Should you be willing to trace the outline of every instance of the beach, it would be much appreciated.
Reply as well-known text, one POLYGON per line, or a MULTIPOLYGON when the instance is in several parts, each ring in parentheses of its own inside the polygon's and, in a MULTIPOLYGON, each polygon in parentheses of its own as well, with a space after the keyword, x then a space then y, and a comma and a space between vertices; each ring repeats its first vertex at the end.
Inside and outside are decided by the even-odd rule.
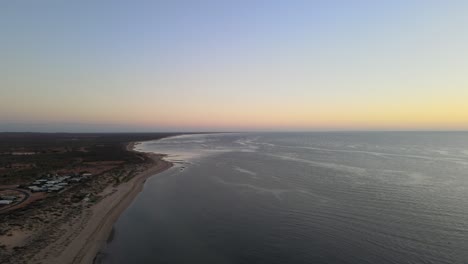
MULTIPOLYGON (((113 225, 123 211, 127 208, 142 189, 145 182, 148 178, 172 167, 172 163, 163 160, 164 155, 144 153, 138 153, 144 155, 152 160, 152 164, 143 166, 137 172, 133 178, 116 186, 109 186, 99 195, 103 198, 91 206, 84 201, 81 206, 80 211, 76 210, 78 215, 54 227, 55 230, 48 230, 56 234, 51 239, 49 235, 47 240, 35 242, 39 249, 34 255, 22 258, 27 263, 92 263, 101 248, 106 242, 112 231, 113 225)), ((135 142, 127 144, 127 150, 134 151, 135 142)))

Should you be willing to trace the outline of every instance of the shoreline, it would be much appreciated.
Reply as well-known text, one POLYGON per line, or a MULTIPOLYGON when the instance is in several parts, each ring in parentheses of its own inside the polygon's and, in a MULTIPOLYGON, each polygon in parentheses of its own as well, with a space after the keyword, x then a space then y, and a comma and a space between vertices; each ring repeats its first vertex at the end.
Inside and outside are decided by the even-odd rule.
POLYGON ((82 219, 74 223, 67 223, 66 234, 43 249, 35 256, 33 260, 45 263, 94 263, 100 252, 105 245, 113 229, 115 223, 123 212, 127 209, 141 191, 147 179, 172 167, 175 164, 163 159, 167 155, 142 152, 136 151, 134 146, 139 142, 129 142, 126 146, 127 151, 132 151, 143 155, 147 158, 152 160, 152 164, 144 170, 138 173, 128 181, 117 186, 109 186, 102 192, 103 198, 98 202, 89 208, 82 208, 82 219))

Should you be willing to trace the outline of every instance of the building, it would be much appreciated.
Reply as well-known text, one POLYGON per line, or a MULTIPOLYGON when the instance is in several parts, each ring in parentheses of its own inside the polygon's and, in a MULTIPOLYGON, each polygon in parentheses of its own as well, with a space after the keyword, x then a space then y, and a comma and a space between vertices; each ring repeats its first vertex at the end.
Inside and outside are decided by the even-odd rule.
POLYGON ((45 189, 41 187, 35 186, 29 186, 28 189, 29 189, 33 192, 41 192, 45 191, 45 189))
POLYGON ((0 206, 5 205, 9 205, 14 201, 10 200, 0 200, 0 206))
POLYGON ((0 196, 0 199, 3 200, 9 200, 13 201, 17 199, 17 198, 16 196, 12 196, 4 195, 5 196, 0 196))

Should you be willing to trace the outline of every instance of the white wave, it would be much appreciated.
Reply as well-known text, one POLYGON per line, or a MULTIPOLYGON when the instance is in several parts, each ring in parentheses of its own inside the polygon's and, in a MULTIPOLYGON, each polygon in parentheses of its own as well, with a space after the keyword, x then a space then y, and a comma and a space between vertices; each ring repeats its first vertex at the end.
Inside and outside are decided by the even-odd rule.
POLYGON ((277 145, 270 143, 265 143, 267 142, 261 143, 259 142, 255 144, 262 145, 269 147, 274 147, 277 145))
POLYGON ((217 181, 222 184, 251 190, 261 194, 265 194, 264 193, 272 195, 279 201, 284 201, 282 196, 286 193, 292 193, 298 195, 305 195, 314 197, 318 202, 322 203, 326 203, 330 201, 330 199, 324 196, 313 193, 308 190, 304 189, 286 189, 270 188, 260 187, 252 184, 244 183, 235 183, 226 181, 216 176, 217 181))
POLYGON ((308 160, 295 157, 288 156, 282 155, 276 155, 270 154, 269 156, 275 157, 278 158, 285 160, 297 161, 298 162, 309 164, 313 166, 327 168, 345 172, 352 173, 359 175, 364 175, 367 171, 367 169, 363 168, 350 166, 334 163, 321 162, 308 160))
POLYGON ((281 202, 283 200, 281 196, 283 193, 293 191, 295 190, 285 189, 273 189, 256 186, 251 184, 243 183, 235 183, 226 181, 216 176, 216 180, 221 183, 225 185, 235 186, 236 187, 245 188, 256 191, 258 193, 267 193, 272 195, 281 202))
POLYGON ((372 175, 380 180, 399 184, 404 185, 419 185, 424 183, 429 177, 429 176, 424 174, 420 172, 409 171, 397 170, 392 170, 387 169, 383 170, 377 170, 373 171, 372 175), (394 181, 395 177, 397 177, 399 181, 394 181))
POLYGON ((254 138, 247 138, 239 139, 234 142, 235 143, 252 150, 257 150, 258 148, 258 146, 255 146, 255 141, 258 140, 258 137, 254 138))
POLYGON ((257 176, 257 173, 250 171, 246 169, 241 168, 236 166, 237 167, 234 167, 235 170, 240 172, 243 173, 248 174, 252 176, 257 176))
MULTIPOLYGON (((366 151, 354 150, 332 149, 313 147, 291 146, 284 146, 284 145, 280 147, 289 148, 297 148, 315 150, 329 152, 357 153, 367 154, 370 155, 377 156, 385 158, 386 156, 420 159, 434 161, 444 161, 458 163, 463 163, 467 162, 466 157, 462 156, 453 155, 449 155, 449 153, 446 153, 445 157, 436 157, 420 155, 400 154, 388 153, 382 152, 366 151)), ((438 153, 441 154, 445 152, 439 150, 438 153)))
POLYGON ((446 156, 450 156, 450 152, 446 150, 439 150, 433 149, 435 150, 431 150, 431 151, 436 153, 440 155, 446 156))

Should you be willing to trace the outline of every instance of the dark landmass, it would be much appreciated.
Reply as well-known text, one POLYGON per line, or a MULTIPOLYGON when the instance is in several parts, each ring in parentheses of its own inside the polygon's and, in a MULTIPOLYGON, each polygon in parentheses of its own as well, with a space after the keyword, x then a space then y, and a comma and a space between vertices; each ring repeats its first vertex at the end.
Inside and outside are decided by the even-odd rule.
POLYGON ((99 169, 100 166, 107 170, 106 164, 111 164, 113 168, 116 163, 140 163, 144 162, 144 155, 133 152, 127 151, 126 146, 129 142, 151 140, 158 139, 169 136, 176 135, 176 133, 121 133, 109 134, 87 133, 0 133, 0 185, 21 184, 34 180, 43 175, 61 171, 66 172, 66 171, 75 172, 99 169))

